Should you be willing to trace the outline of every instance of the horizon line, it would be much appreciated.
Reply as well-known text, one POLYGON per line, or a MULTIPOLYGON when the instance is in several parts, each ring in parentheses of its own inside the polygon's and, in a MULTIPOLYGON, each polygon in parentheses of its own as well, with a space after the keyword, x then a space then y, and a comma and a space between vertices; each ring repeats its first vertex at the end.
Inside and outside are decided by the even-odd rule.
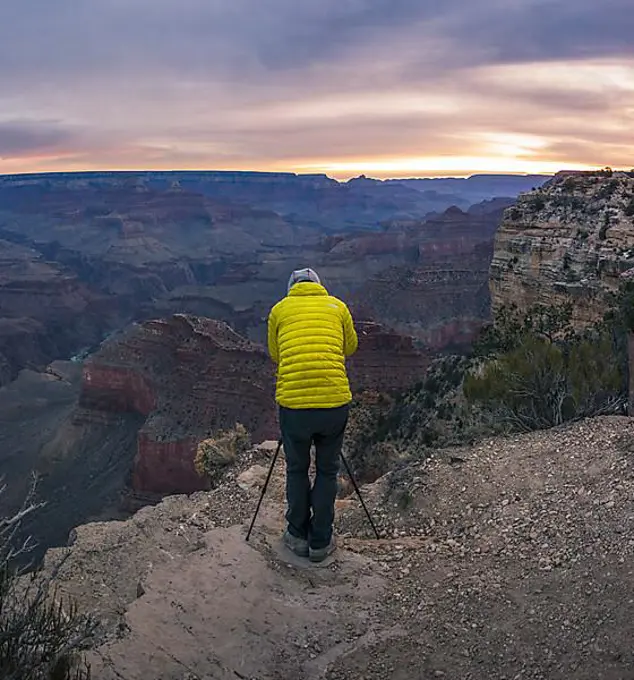
MULTIPOLYGON (((121 169, 103 168, 97 170, 93 169, 79 170, 58 170, 11 172, 0 172, 0 179, 72 175, 90 175, 111 174, 130 175, 150 173, 159 174, 211 173, 220 174, 255 174, 277 176, 312 177, 322 177, 343 183, 356 179, 365 179, 377 181, 401 181, 425 179, 435 180, 452 179, 467 179, 480 176, 533 177, 552 177, 557 173, 532 173, 512 171, 470 171, 462 173, 437 175, 433 174, 425 175, 391 176, 373 176, 366 173, 354 174, 339 177, 323 172, 316 173, 278 170, 250 170, 182 168, 164 169, 143 168, 131 169, 121 169)), ((557 172, 587 172, 578 170, 568 170, 564 167, 557 172)), ((597 173, 604 168, 597 168, 597 173)))

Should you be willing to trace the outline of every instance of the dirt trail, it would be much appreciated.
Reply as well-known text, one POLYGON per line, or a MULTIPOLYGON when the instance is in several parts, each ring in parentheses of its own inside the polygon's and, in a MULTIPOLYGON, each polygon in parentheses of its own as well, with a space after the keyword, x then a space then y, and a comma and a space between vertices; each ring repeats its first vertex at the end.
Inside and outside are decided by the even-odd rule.
MULTIPOLYGON (((477 680, 634 680, 634 419, 612 417, 592 420, 559 430, 491 440, 475 447, 442 452, 431 461, 413 462, 363 490, 385 538, 372 541, 361 509, 354 500, 340 502, 337 520, 341 549, 335 557, 319 567, 293 557, 278 543, 283 521, 283 465, 279 464, 251 544, 243 539, 269 461, 261 451, 249 454, 220 488, 208 494, 171 498, 125 522, 99 523, 79 528, 59 580, 65 590, 78 596, 84 607, 100 613, 105 619, 101 646, 90 654, 96 679, 202 680, 247 678, 251 680, 411 680, 446 677, 477 680)), ((52 565, 66 550, 50 551, 47 562, 52 565)))

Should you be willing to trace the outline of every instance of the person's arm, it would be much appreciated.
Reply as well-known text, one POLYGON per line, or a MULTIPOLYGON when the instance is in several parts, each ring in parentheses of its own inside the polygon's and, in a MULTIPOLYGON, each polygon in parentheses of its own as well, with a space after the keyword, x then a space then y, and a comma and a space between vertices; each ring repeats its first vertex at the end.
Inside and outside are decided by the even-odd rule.
POLYGON ((279 352, 277 336, 277 317, 276 319, 275 309, 272 309, 268 318, 268 348, 270 356, 274 363, 279 364, 279 352))
POLYGON ((358 337, 356 332, 351 314, 347 306, 344 303, 343 308, 343 319, 344 341, 344 353, 346 356, 350 356, 355 353, 358 347, 358 337))

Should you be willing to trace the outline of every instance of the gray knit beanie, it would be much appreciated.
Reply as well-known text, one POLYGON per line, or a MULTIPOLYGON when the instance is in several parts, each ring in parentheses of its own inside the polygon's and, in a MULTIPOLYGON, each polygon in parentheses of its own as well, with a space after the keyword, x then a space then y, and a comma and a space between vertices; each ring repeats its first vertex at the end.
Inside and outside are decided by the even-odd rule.
POLYGON ((288 289, 289 293, 294 284, 301 282, 312 282, 322 284, 318 275, 313 269, 309 268, 305 268, 303 269, 293 271, 289 279, 288 284, 288 289))

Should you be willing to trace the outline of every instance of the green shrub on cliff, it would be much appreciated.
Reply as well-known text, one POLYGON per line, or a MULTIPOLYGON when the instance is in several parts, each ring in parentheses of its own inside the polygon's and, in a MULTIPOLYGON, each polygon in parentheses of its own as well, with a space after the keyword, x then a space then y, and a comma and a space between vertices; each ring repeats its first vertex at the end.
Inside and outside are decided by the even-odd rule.
POLYGON ((344 445, 345 454, 355 476, 360 483, 371 483, 387 472, 393 463, 396 456, 396 450, 386 444, 390 427, 388 420, 393 406, 393 400, 387 395, 376 392, 368 391, 356 396, 351 406, 348 425, 346 429, 344 445))
POLYGON ((346 434, 346 451, 355 473, 363 482, 372 482, 394 467, 401 459, 426 458, 434 448, 476 440, 491 429, 483 427, 483 421, 477 407, 468 405, 462 394, 462 383, 467 369, 471 364, 471 359, 463 356, 444 356, 434 361, 419 384, 395 397, 371 393, 360 394, 353 402, 349 424, 346 434))
POLYGON ((493 325, 484 332, 476 346, 477 362, 465 380, 464 392, 469 403, 483 407, 491 421, 505 423, 512 428, 526 430, 551 427, 570 420, 596 415, 619 412, 625 403, 627 364, 626 344, 627 322, 634 328, 634 286, 627 286, 614 298, 612 306, 602 321, 583 331, 575 331, 571 324, 572 305, 568 304, 561 307, 537 305, 523 315, 514 307, 503 308, 497 314, 493 325))
POLYGON ((612 329, 615 333, 624 336, 629 332, 634 331, 634 281, 630 280, 623 283, 617 293, 612 296, 612 299, 604 318, 604 325, 608 328, 612 329))
POLYGON ((44 506, 34 502, 34 486, 21 510, 12 517, 0 518, 0 677, 4 680, 88 680, 91 671, 81 660, 81 649, 89 640, 95 628, 95 622, 89 617, 79 614, 74 604, 61 598, 51 582, 54 576, 46 577, 37 571, 27 575, 24 569, 17 566, 17 562, 24 559, 33 547, 31 540, 19 541, 18 536, 24 519, 44 506))
POLYGON ((535 335, 525 336, 518 347, 485 362, 467 376, 464 385, 464 392, 468 402, 482 405, 492 420, 507 424, 513 429, 528 430, 549 428, 570 420, 618 411, 623 403, 623 376, 620 361, 613 351, 612 340, 606 332, 592 337, 579 337, 572 340, 557 342, 535 335))
POLYGON ((585 331, 575 331, 571 322, 572 304, 558 306, 536 305, 523 314, 514 304, 499 309, 492 324, 483 330, 470 356, 444 356, 433 362, 422 381, 411 389, 393 398, 377 395, 363 396, 354 401, 346 442, 356 473, 365 481, 374 481, 402 458, 426 457, 435 448, 471 443, 487 435, 512 430, 530 430, 548 428, 572 420, 596 415, 621 412, 626 402, 627 334, 634 329, 634 285, 632 281, 614 297, 604 320, 585 331))

